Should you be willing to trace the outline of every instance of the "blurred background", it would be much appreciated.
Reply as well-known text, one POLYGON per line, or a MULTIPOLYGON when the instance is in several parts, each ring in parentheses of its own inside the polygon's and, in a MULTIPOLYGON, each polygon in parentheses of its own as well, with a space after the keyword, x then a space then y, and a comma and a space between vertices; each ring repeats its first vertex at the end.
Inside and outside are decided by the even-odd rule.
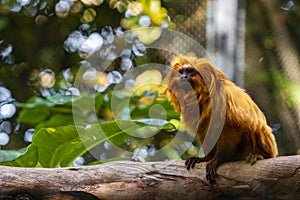
MULTIPOLYGON (((251 1, 241 0, 184 0, 180 1, 164 0, 53 0, 0 0, 0 149, 16 149, 26 146, 31 142, 38 120, 32 119, 19 110, 40 104, 29 104, 33 97, 48 98, 57 94, 68 95, 80 95, 78 89, 73 84, 77 71, 84 60, 94 52, 99 50, 103 60, 114 61, 109 68, 102 70, 90 71, 85 74, 88 79, 95 79, 94 75, 106 77, 98 81, 95 90, 102 94, 108 94, 111 86, 122 77, 122 72, 144 63, 153 62, 159 62, 165 64, 169 63, 169 54, 149 50, 146 54, 144 44, 148 44, 156 40, 166 29, 177 30, 189 36, 202 45, 216 65, 225 72, 229 79, 245 89, 264 112, 277 140, 279 149, 280 155, 300 154, 300 67, 299 63, 300 41, 300 7, 299 2, 291 0, 280 0, 276 1, 268 0, 251 1), (122 57, 117 59, 114 53, 113 41, 120 37, 124 37, 124 31, 142 27, 156 27, 153 32, 146 34, 133 44, 133 49, 122 51, 122 57)), ((110 108, 104 107, 98 117, 107 121, 112 119, 110 108)), ((188 49, 189 45, 184 41, 178 41, 178 45, 173 47, 188 49)), ((43 118, 44 114, 40 111, 31 114, 43 118)), ((51 114, 57 112, 52 109, 51 114)), ((173 117, 178 119, 178 114, 173 117)))

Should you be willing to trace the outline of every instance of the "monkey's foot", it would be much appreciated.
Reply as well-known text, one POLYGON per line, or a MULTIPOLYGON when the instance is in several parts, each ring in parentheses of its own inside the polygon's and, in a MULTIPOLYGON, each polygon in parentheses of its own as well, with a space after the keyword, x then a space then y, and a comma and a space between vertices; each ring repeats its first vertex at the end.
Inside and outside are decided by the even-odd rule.
POLYGON ((263 159, 263 157, 261 155, 257 154, 256 154, 251 153, 247 156, 246 161, 252 165, 254 165, 255 164, 257 160, 263 159))
POLYGON ((216 172, 217 167, 216 162, 212 162, 214 161, 210 162, 206 165, 206 178, 210 184, 214 184, 216 183, 216 179, 218 176, 218 174, 216 172))
POLYGON ((185 165, 188 171, 189 170, 192 168, 194 168, 197 163, 209 161, 210 159, 206 157, 198 158, 200 157, 190 157, 192 158, 188 158, 185 163, 185 165))

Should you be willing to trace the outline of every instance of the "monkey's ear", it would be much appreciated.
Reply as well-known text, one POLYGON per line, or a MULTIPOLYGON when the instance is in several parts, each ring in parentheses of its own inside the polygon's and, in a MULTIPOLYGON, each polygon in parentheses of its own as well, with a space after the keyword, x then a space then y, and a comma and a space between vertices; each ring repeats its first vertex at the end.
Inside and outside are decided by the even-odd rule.
POLYGON ((181 66, 188 63, 192 64, 196 59, 195 54, 189 53, 191 54, 185 55, 187 56, 182 55, 178 55, 172 58, 172 60, 170 62, 171 67, 175 70, 178 71, 180 67, 181 66))
POLYGON ((196 60, 195 67, 196 69, 202 78, 210 93, 211 94, 212 94, 218 91, 224 79, 226 79, 226 76, 219 70, 215 67, 207 60, 203 58, 196 60))
POLYGON ((181 65, 185 62, 187 62, 182 56, 178 55, 178 56, 173 57, 170 62, 171 67, 175 70, 178 71, 180 66, 181 65))

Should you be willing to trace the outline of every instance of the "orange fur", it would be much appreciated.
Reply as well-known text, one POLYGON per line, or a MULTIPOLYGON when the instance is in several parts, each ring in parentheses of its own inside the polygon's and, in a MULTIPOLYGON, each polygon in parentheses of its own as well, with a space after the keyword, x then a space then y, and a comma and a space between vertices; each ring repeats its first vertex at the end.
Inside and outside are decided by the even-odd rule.
POLYGON ((168 88, 166 92, 175 109, 181 112, 181 119, 186 126, 190 134, 196 135, 206 154, 205 158, 200 158, 194 157, 187 160, 186 164, 188 169, 193 168, 196 163, 207 161, 207 178, 211 183, 215 183, 216 173, 216 168, 224 162, 247 159, 254 163, 257 157, 270 158, 276 157, 278 153, 275 138, 272 133, 272 129, 268 126, 264 115, 247 93, 243 90, 227 79, 223 72, 216 68, 207 60, 203 58, 198 59, 194 57, 177 56, 172 59, 171 64, 172 69, 168 76, 168 88), (224 125, 221 129, 221 134, 216 144, 211 151, 204 143, 205 137, 214 134, 214 130, 208 134, 208 128, 217 121, 212 121, 212 113, 217 111, 224 112, 224 125), (179 69, 192 68, 196 71, 189 80, 190 87, 180 79, 179 69), (196 112, 195 108, 199 108, 198 113, 196 112))

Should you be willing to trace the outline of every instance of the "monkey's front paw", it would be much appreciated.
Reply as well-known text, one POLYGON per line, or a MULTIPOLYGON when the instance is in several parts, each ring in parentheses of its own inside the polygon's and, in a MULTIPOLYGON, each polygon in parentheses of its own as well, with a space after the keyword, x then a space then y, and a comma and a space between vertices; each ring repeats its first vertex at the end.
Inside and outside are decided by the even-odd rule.
POLYGON ((201 159, 198 157, 190 157, 192 158, 188 158, 185 163, 185 165, 188 171, 189 169, 190 171, 190 169, 195 167, 196 164, 201 162, 201 159))

